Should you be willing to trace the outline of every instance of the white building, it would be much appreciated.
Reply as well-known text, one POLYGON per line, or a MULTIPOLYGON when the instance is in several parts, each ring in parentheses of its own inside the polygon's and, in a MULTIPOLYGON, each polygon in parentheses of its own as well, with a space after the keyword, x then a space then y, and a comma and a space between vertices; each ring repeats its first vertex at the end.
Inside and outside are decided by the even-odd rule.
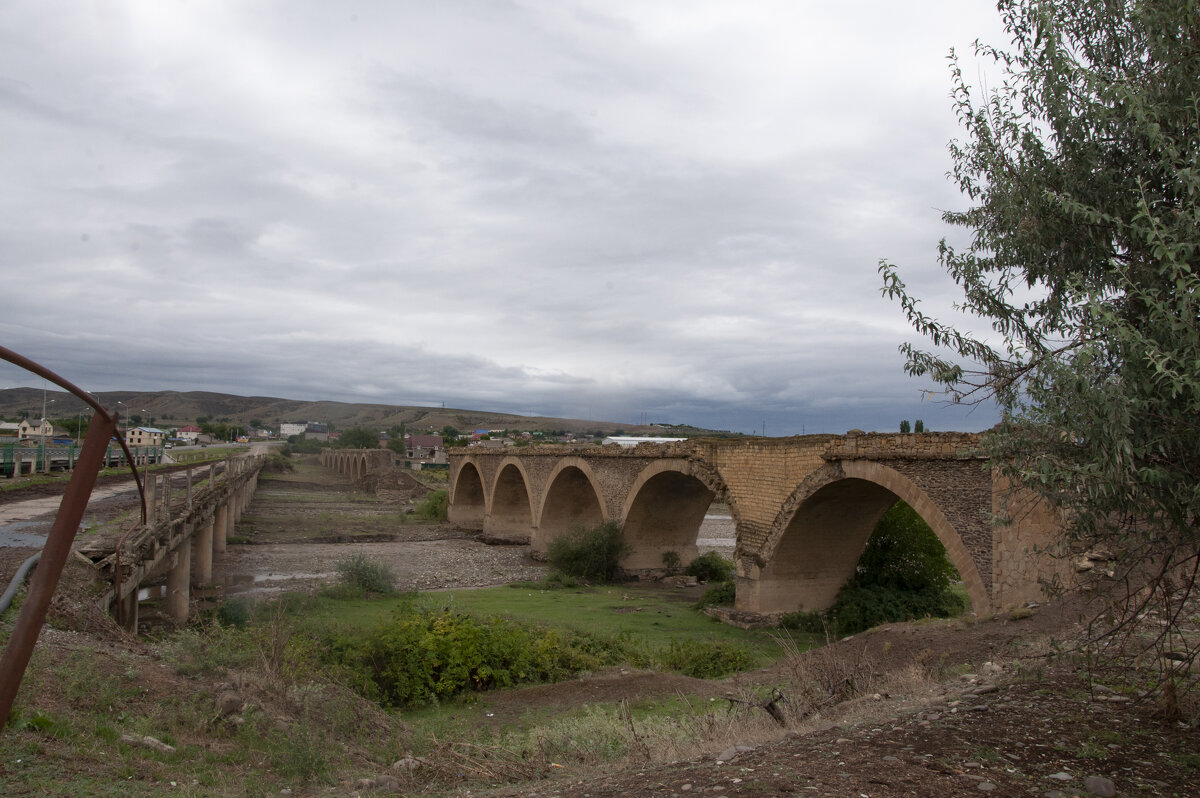
POLYGON ((624 447, 632 447, 644 442, 655 443, 662 443, 682 441, 688 440, 685 438, 681 438, 629 436, 610 436, 602 440, 603 445, 615 444, 624 447))

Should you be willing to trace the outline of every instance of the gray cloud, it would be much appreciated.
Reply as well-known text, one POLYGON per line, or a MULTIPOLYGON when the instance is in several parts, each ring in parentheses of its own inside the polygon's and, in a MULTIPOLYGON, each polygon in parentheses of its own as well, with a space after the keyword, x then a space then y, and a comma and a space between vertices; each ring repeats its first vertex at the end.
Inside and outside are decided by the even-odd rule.
MULTIPOLYGON (((921 403, 920 383, 905 377, 896 346, 909 336, 897 309, 879 296, 876 263, 881 256, 907 265, 906 278, 936 312, 948 312, 954 291, 933 262, 941 209, 963 204, 944 177, 953 127, 944 54, 980 36, 1000 42, 990 2, 947 0, 818 9, 779 0, 650 4, 628 2, 282 3, 153 4, 129 0, 78 10, 73 3, 14 3, 0 22, 0 164, 0 267, 8 285, 29 286, 0 318, 0 340, 91 389, 198 389, 349 401, 420 402, 633 422, 641 418, 777 433, 894 428, 900 418, 922 417, 936 429, 989 427, 994 415, 921 403)), ((4 366, 0 385, 30 384, 30 379, 4 366)))

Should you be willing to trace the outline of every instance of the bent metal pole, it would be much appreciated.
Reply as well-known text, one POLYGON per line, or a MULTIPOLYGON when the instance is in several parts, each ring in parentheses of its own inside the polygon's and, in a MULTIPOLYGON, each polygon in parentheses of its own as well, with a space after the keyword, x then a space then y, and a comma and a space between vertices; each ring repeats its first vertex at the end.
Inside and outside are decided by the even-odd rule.
POLYGON ((117 418, 98 411, 92 419, 80 455, 68 484, 26 598, 0 661, 0 727, 7 723, 17 692, 46 617, 47 611, 103 461, 108 444, 117 428, 117 418))

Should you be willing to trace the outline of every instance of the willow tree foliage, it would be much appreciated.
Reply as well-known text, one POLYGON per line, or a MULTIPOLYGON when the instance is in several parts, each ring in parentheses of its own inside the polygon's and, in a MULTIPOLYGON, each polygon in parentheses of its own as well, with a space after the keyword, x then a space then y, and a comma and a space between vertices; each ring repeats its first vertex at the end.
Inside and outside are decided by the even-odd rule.
POLYGON ((968 209, 944 213, 944 221, 972 233, 965 249, 941 242, 938 261, 962 289, 961 310, 989 321, 995 333, 977 337, 925 314, 889 262, 880 264, 885 294, 898 300, 914 328, 933 345, 929 350, 906 344, 907 371, 939 381, 955 401, 997 400, 1005 417, 990 443, 997 467, 1063 510, 1079 548, 1103 543, 1118 559, 1122 577, 1148 579, 1152 589, 1129 594, 1171 613, 1195 586, 1200 488, 1200 8, 1196 0, 1000 0, 998 7, 1012 42, 1006 49, 977 44, 975 53, 1004 77, 985 92, 975 91, 952 53, 953 99, 965 137, 951 144, 952 176, 969 202, 968 209))

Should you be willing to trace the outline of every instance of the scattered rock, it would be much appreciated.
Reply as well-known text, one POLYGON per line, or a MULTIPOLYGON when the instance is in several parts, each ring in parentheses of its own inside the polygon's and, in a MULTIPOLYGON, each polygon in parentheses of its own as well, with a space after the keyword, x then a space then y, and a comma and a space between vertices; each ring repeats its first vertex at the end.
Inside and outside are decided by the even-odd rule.
POLYGON ((987 781, 984 781, 977 784, 977 789, 984 792, 991 792, 997 788, 995 784, 987 781))
POLYGON ((226 717, 240 712, 244 703, 243 699, 236 693, 232 691, 225 691, 220 694, 216 700, 216 707, 221 717, 226 717))
POLYGON ((407 756, 393 763, 392 768, 395 771, 403 771, 412 772, 425 765, 425 761, 415 757, 407 756))
POLYGON ((1065 772, 1061 771, 1050 775, 1046 778, 1063 782, 1069 781, 1073 779, 1072 775, 1065 772))
POLYGON ((373 789, 385 792, 399 792, 401 789, 401 783, 396 777, 389 775, 383 775, 376 778, 373 782, 373 789))
POLYGON ((1109 778, 1097 775, 1090 775, 1085 779, 1084 784, 1085 789, 1090 793, 1101 798, 1113 798, 1116 794, 1116 788, 1114 782, 1109 778))
POLYGON ((753 747, 739 743, 724 750, 716 756, 717 761, 727 762, 732 760, 740 753, 752 751, 753 747))
POLYGON ((172 746, 164 743, 151 736, 140 736, 124 734, 120 738, 122 742, 132 745, 140 746, 167 753, 174 752, 176 749, 172 746))

